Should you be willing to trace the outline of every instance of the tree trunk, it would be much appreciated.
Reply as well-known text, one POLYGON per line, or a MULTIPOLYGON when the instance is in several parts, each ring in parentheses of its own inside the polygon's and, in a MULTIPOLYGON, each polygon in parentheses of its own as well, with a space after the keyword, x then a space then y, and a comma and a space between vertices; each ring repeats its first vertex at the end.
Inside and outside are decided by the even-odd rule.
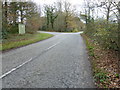
POLYGON ((107 9, 107 17, 106 15, 107 19, 107 24, 109 20, 109 19, 110 7, 110 5, 107 9))
POLYGON ((51 23, 52 29, 54 29, 54 23, 53 22, 51 23))
POLYGON ((67 20, 68 16, 68 12, 66 10, 65 22, 65 31, 67 31, 68 25, 67 20))
POLYGON ((47 30, 49 27, 49 11, 47 11, 47 30))
POLYGON ((7 13, 7 9, 8 11, 7 6, 7 1, 5 1, 5 20, 4 21, 6 26, 7 24, 7 15, 8 17, 7 13))
MULTIPOLYGON (((24 23, 23 20, 23 11, 21 9, 21 23, 23 24, 24 23)), ((21 6, 21 8, 22 8, 22 7, 21 6)))
POLYGON ((67 15, 65 18, 65 31, 67 31, 67 15))

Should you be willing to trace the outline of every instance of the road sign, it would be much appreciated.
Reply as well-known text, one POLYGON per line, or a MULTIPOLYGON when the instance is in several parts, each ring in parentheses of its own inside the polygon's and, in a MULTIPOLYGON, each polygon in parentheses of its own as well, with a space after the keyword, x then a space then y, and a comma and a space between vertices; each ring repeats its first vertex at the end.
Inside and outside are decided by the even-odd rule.
POLYGON ((19 34, 25 34, 25 25, 23 24, 19 24, 19 34))

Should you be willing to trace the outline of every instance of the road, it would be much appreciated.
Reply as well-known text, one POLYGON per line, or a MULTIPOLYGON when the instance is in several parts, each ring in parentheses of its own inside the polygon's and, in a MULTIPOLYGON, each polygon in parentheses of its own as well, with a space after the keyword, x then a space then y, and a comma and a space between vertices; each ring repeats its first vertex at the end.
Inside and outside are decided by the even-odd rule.
POLYGON ((91 88, 95 87, 91 71, 91 67, 87 54, 86 47, 81 36, 80 37, 80 33, 62 33, 46 32, 49 33, 54 34, 55 36, 46 40, 41 41, 33 44, 22 47, 17 49, 11 50, 2 54, 2 76, 0 76, 0 79, 2 79, 2 84, 3 88, 91 88))

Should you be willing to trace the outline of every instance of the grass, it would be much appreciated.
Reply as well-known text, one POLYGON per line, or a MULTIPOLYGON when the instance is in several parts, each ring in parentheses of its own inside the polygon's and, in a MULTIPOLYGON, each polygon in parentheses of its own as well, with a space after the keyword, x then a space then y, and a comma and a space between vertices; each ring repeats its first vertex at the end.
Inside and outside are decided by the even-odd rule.
POLYGON ((14 34, 8 36, 8 39, 4 39, 2 44, 0 44, 0 50, 4 51, 7 50, 19 47, 34 43, 42 40, 47 39, 53 36, 53 35, 45 33, 37 33, 35 34, 26 34, 22 35, 14 34))
MULTIPOLYGON (((89 52, 89 56, 94 56, 92 57, 96 56, 94 54, 94 46, 90 43, 88 39, 86 37, 86 41, 85 39, 86 43, 86 45, 89 52)), ((84 36, 84 38, 85 38, 85 37, 84 36)))

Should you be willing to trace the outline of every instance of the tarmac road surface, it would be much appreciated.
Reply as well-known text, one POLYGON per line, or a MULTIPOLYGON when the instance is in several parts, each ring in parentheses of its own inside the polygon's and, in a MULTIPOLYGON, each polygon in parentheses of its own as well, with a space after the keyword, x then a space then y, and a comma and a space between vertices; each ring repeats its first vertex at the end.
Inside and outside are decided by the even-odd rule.
POLYGON ((91 88, 95 87, 92 74, 91 71, 91 66, 89 61, 88 58, 85 44, 82 38, 79 33, 64 33, 46 32, 42 32, 45 33, 50 33, 55 35, 54 37, 32 44, 6 52, 5 51, 2 55, 2 74, 0 77, 1 80, 2 78, 2 87, 5 88, 91 88))

